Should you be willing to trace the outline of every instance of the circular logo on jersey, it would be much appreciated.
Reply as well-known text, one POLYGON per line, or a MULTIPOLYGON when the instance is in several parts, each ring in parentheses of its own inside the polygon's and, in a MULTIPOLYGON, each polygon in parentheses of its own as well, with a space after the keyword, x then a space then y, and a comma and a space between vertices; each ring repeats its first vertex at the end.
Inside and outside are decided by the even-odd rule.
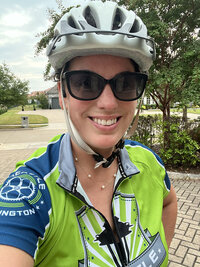
POLYGON ((20 201, 24 199, 29 199, 34 195, 35 191, 35 185, 28 179, 20 177, 13 177, 6 183, 4 185, 1 189, 0 192, 0 198, 9 201, 20 201))

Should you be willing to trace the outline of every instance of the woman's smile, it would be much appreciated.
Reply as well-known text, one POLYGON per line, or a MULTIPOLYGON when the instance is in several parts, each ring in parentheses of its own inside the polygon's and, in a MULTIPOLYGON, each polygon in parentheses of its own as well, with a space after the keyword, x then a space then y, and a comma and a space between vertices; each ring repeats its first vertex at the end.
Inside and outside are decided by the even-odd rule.
POLYGON ((106 120, 104 119, 92 118, 92 120, 96 123, 100 125, 107 126, 109 126, 115 124, 117 122, 117 118, 113 119, 106 120))

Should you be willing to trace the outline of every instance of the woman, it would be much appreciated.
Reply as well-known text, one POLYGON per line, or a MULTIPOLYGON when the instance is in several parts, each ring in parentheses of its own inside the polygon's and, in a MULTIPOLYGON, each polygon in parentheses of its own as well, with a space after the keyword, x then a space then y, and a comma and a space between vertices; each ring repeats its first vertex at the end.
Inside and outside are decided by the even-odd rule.
POLYGON ((155 50, 153 42, 147 35, 146 27, 135 13, 118 6, 113 2, 91 1, 71 10, 58 23, 55 29, 55 36, 47 51, 50 62, 54 68, 58 85, 60 105, 64 109, 69 133, 54 138, 47 148, 38 149, 27 161, 18 163, 17 168, 5 182, 0 191, 1 204, 0 237, 0 266, 54 266, 167 266, 168 250, 173 235, 176 218, 176 196, 160 158, 147 148, 136 142, 124 140, 135 113, 137 101, 143 93, 147 78, 146 74, 155 56, 155 50))

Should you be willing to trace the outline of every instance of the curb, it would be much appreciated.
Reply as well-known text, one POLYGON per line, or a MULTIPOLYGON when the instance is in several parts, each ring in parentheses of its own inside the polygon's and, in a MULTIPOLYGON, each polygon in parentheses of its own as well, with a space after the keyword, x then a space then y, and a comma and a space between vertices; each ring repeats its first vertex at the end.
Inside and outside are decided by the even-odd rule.
POLYGON ((20 127, 18 128, 0 128, 0 131, 20 131, 27 130, 25 131, 29 130, 33 130, 35 128, 29 128, 31 127, 27 128, 24 128, 20 127))
POLYGON ((39 124, 35 123, 36 124, 32 123, 29 123, 28 127, 25 127, 19 124, 17 125, 0 125, 0 130, 8 131, 13 130, 28 130, 36 128, 45 127, 49 125, 48 123, 39 124))
POLYGON ((200 180, 200 174, 185 173, 181 173, 175 172, 167 171, 168 174, 170 179, 175 179, 179 180, 177 179, 192 180, 200 180))

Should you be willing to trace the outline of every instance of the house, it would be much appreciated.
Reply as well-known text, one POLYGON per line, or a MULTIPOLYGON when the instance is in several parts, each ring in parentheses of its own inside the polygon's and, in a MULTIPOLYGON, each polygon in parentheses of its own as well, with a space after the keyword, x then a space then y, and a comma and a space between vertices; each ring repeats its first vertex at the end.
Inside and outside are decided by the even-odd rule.
POLYGON ((57 85, 54 86, 45 91, 45 95, 47 96, 49 104, 49 108, 52 109, 60 109, 59 100, 57 85))
POLYGON ((155 102, 151 96, 144 96, 143 103, 143 105, 147 105, 152 106, 150 105, 155 105, 155 102))
POLYGON ((32 102, 34 98, 34 102, 36 104, 38 104, 38 101, 36 99, 37 96, 41 94, 46 94, 46 91, 33 91, 29 94, 28 95, 28 102, 29 104, 34 103, 32 102))
POLYGON ((45 94, 48 99, 49 107, 49 109, 60 109, 59 102, 59 98, 58 94, 57 85, 56 85, 52 87, 42 91, 35 91, 31 92, 28 96, 28 101, 30 105, 32 103, 32 99, 36 98, 34 99, 36 100, 34 100, 36 104, 38 104, 36 99, 37 95, 44 94, 45 94))

